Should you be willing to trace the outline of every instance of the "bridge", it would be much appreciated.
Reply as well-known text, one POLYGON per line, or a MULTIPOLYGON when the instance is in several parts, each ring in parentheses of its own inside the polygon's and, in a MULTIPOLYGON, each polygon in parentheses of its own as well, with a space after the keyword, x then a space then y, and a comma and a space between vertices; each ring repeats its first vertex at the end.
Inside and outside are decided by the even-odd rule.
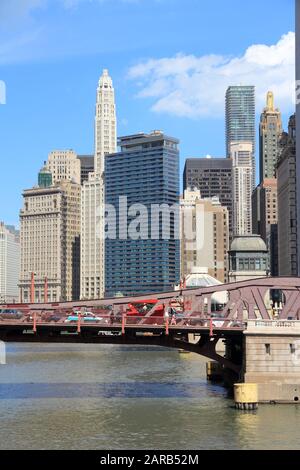
POLYGON ((0 317, 0 340, 7 342, 37 342, 141 344, 178 348, 200 354, 219 363, 225 378, 229 384, 238 381, 259 383, 259 401, 300 402, 300 278, 279 277, 275 278, 268 277, 209 287, 190 289, 141 296, 70 302, 3 305, 0 317), (224 341, 226 351, 224 355, 218 353, 216 349, 218 341, 224 341), (215 301, 220 292, 225 300, 222 305, 215 301), (274 305, 274 297, 278 301, 274 305))

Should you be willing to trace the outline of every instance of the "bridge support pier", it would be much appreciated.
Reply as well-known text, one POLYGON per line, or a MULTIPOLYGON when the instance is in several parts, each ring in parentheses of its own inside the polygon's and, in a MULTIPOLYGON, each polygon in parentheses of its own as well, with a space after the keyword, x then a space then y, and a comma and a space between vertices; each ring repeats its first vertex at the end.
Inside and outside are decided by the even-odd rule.
POLYGON ((244 333, 244 367, 243 380, 245 384, 256 383, 258 388, 258 399, 259 403, 300 403, 300 322, 284 321, 277 322, 249 321, 247 330, 244 333))
POLYGON ((236 408, 243 410, 253 410, 257 409, 258 405, 258 389, 257 384, 249 383, 239 383, 234 385, 234 399, 236 408))

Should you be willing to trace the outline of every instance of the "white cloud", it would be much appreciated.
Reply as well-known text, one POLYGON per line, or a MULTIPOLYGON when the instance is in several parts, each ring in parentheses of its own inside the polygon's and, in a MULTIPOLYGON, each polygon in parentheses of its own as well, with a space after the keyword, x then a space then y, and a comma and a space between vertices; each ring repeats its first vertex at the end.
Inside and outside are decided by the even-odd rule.
POLYGON ((293 108, 295 99, 295 35, 292 31, 281 37, 277 43, 270 46, 261 44, 251 45, 241 57, 229 57, 213 55, 199 56, 179 54, 172 58, 152 59, 133 66, 129 71, 129 78, 136 81, 139 88, 138 97, 154 99, 152 110, 159 113, 166 113, 178 116, 194 118, 212 115, 220 116, 224 114, 224 97, 226 89, 229 85, 245 84, 256 86, 258 112, 264 105, 267 90, 272 90, 275 94, 276 102, 283 112, 291 112, 293 108))

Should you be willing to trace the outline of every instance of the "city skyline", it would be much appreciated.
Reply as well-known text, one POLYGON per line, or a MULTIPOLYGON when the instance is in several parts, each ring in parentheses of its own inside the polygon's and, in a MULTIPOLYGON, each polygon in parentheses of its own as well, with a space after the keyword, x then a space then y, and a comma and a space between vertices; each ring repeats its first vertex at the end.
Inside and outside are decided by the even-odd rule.
POLYGON ((204 451, 249 450, 294 450, 299 449, 300 355, 300 0, 216 0, 209 2, 194 0, 0 0, 0 196, 2 203, 0 214, 0 448, 5 451, 4 461, 11 462, 8 452, 18 450, 56 452, 64 450, 70 464, 73 449, 84 462, 135 468, 139 465, 201 465, 204 451))
MULTIPOLYGON (((226 32, 227 44, 220 43, 220 37, 212 38, 205 26, 200 35, 190 12, 185 11, 176 0, 165 0, 161 2, 150 1, 127 4, 120 2, 85 5, 78 5, 76 9, 60 10, 62 20, 69 29, 83 16, 107 14, 110 10, 109 20, 114 13, 117 23, 125 8, 128 13, 128 30, 134 21, 139 32, 145 16, 160 14, 159 24, 167 15, 171 6, 177 12, 171 31, 171 37, 175 36, 175 30, 179 25, 177 17, 180 11, 190 20, 190 32, 183 38, 172 41, 161 36, 162 48, 155 40, 150 52, 147 42, 150 33, 148 25, 138 47, 133 45, 134 39, 133 34, 127 36, 121 55, 119 46, 112 50, 111 35, 108 36, 106 54, 92 47, 91 34, 84 38, 86 50, 64 50, 63 58, 58 51, 57 43, 47 36, 47 47, 42 61, 39 56, 34 38, 30 41, 30 47, 19 45, 19 53, 12 49, 9 60, 3 51, 0 55, 2 70, 0 79, 5 81, 7 88, 7 104, 0 107, 0 118, 3 134, 0 145, 3 167, 0 189, 2 199, 9 197, 11 202, 10 210, 3 208, 2 219, 9 223, 18 224, 18 212, 21 206, 20 194, 24 187, 31 187, 42 162, 47 158, 48 153, 56 149, 73 149, 78 154, 93 154, 93 130, 94 90, 101 70, 107 67, 115 83, 118 112, 118 136, 125 135, 142 131, 148 132, 158 128, 181 139, 181 174, 185 158, 203 156, 209 153, 215 156, 225 156, 224 117, 224 93, 219 86, 215 88, 216 101, 211 100, 211 108, 215 113, 214 117, 199 111, 199 98, 195 115, 191 115, 186 111, 180 113, 173 107, 171 115, 165 112, 163 99, 173 93, 183 96, 178 83, 185 75, 187 79, 187 100, 193 90, 201 98, 201 90, 195 82, 199 83, 197 72, 201 71, 201 63, 208 54, 219 54, 229 70, 228 87, 241 78, 239 74, 232 75, 232 60, 239 60, 239 71, 245 71, 245 63, 258 52, 264 58, 272 50, 274 64, 264 66, 262 71, 264 79, 274 65, 278 72, 263 89, 263 97, 258 93, 257 103, 256 132, 258 127, 258 116, 262 110, 265 94, 269 88, 275 93, 277 106, 282 109, 284 129, 293 106, 292 100, 277 93, 276 85, 281 84, 280 73, 292 70, 294 65, 289 63, 292 52, 293 34, 288 32, 294 30, 293 2, 287 2, 285 11, 270 12, 274 27, 271 32, 264 29, 262 20, 253 31, 247 25, 237 44, 238 27, 228 35, 232 20, 228 19, 228 24, 222 26, 220 34, 226 32), (17 169, 11 177, 4 177, 9 171, 9 163, 13 158, 17 169), (169 72, 159 80, 158 71, 163 65, 169 72), (253 44, 266 44, 259 49, 254 49, 253 44), (279 60, 283 53, 287 56, 287 62, 279 60), (20 138, 14 140, 13 135, 16 129, 20 138), (46 109, 47 113, 40 119, 41 112, 46 109), (149 69, 153 79, 149 82, 149 69), (34 56, 28 57, 29 49, 34 56), (169 88, 171 82, 177 86, 169 88)), ((3 1, 1 7, 2 18, 7 18, 7 24, 12 25, 11 32, 6 37, 25 31, 29 23, 36 27, 39 21, 48 26, 58 12, 59 6, 53 9, 44 2, 44 8, 27 10, 26 16, 15 18, 13 23, 3 1)), ((235 13, 237 19, 245 13, 254 15, 255 5, 250 6, 243 5, 240 12, 235 13)), ((203 17, 212 15, 211 7, 206 6, 202 13, 203 17)), ((5 36, 5 26, 0 22, 0 35, 5 36)), ((237 1, 231 1, 227 7, 233 11, 237 1)), ((222 71, 220 63, 213 63, 214 69, 222 71)), ((188 0, 197 12, 199 7, 194 1, 188 0)), ((266 13, 268 4, 261 7, 261 11, 266 13)), ((178 106, 188 102, 180 100, 178 106)))

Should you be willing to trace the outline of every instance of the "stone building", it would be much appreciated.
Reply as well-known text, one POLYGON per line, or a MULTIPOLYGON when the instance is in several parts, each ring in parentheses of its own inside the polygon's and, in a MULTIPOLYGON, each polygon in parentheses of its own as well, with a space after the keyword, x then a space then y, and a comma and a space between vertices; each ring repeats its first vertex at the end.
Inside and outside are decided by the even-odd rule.
POLYGON ((181 277, 182 279, 191 273, 193 268, 200 266, 206 267, 208 274, 221 282, 226 282, 228 279, 228 259, 227 254, 229 246, 228 211, 226 207, 222 206, 218 198, 202 199, 199 190, 185 190, 180 204, 181 214, 181 277))
MULTIPOLYGON (((80 185, 70 181, 61 181, 61 182, 49 185, 46 184, 23 191, 24 204, 20 212, 20 219, 21 229, 20 233, 21 253, 21 268, 19 284, 20 294, 20 300, 24 302, 31 302, 31 279, 33 274, 35 286, 34 298, 35 302, 42 302, 46 300, 51 302, 75 300, 79 298, 80 278, 79 274, 80 254, 80 185)), ((42 178, 40 173, 38 181, 49 181, 42 178)))
POLYGON ((63 180, 72 181, 78 184, 82 183, 81 182, 81 164, 79 158, 77 158, 77 154, 72 150, 57 150, 50 153, 46 165, 52 176, 52 180, 54 184, 63 180))

